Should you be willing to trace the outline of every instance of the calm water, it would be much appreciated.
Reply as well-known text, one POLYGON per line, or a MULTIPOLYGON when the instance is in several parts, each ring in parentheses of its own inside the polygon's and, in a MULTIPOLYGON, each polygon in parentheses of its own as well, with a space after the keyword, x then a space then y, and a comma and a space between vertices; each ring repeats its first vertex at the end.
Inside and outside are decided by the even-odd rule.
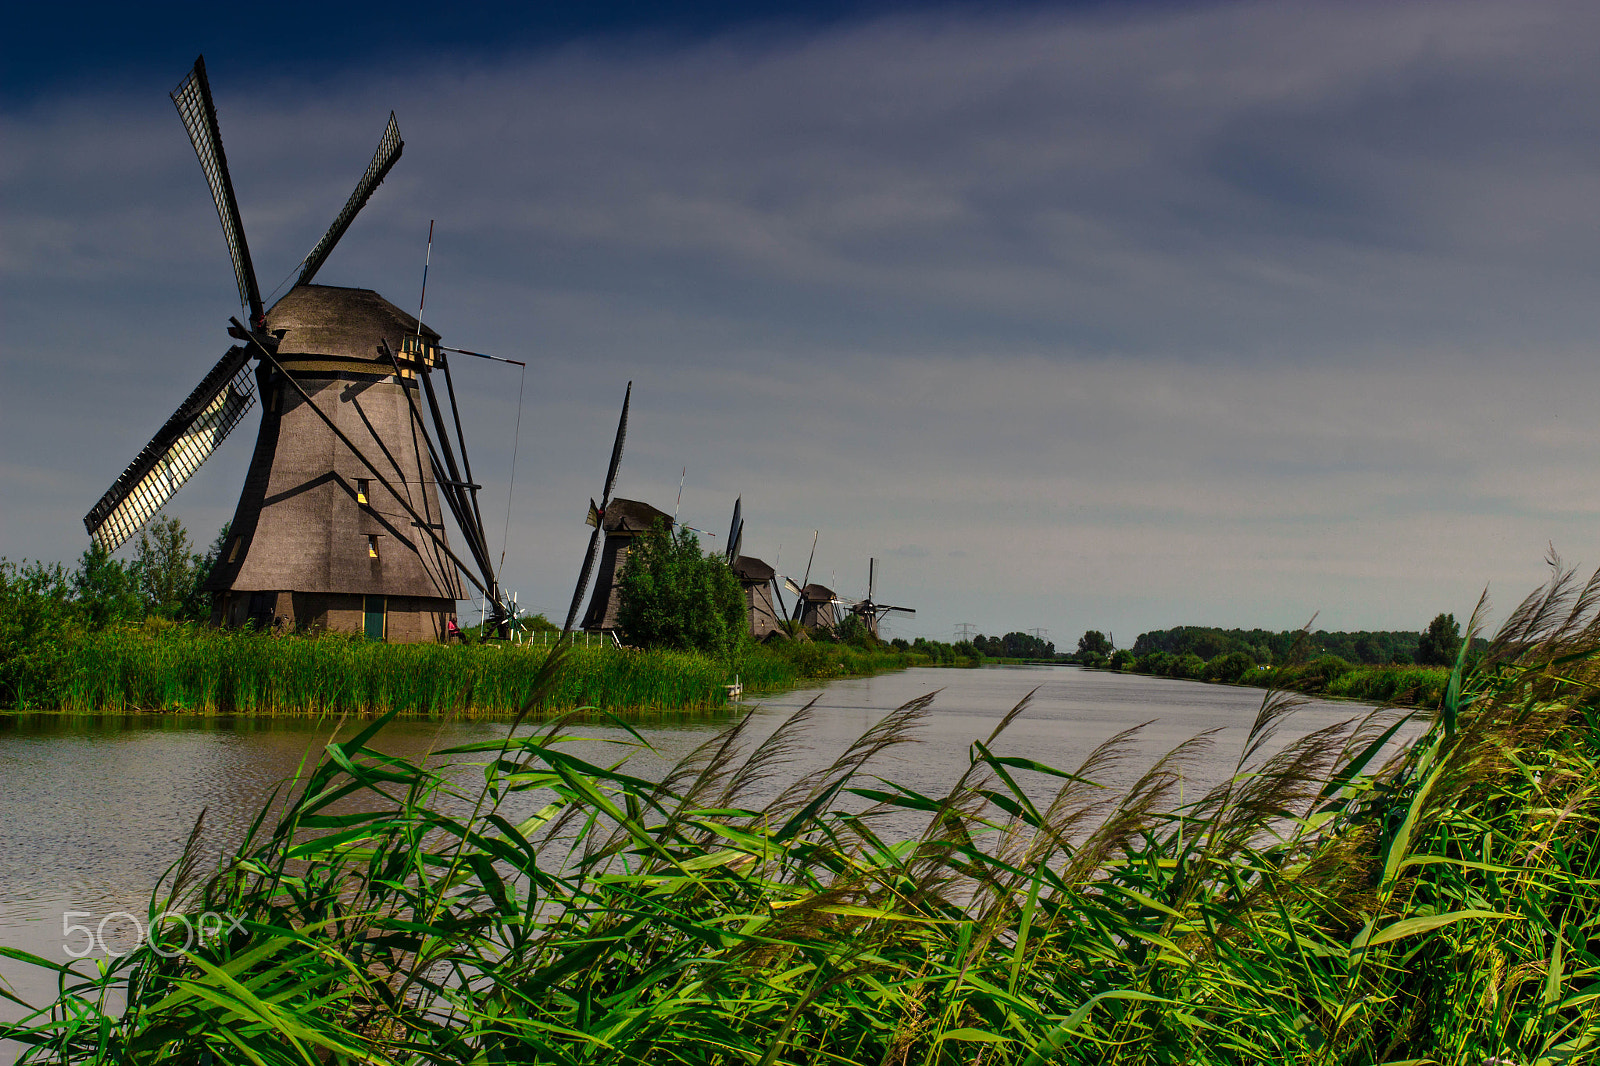
MULTIPOLYGON (((214 852, 235 841, 273 789, 332 737, 333 722, 295 719, 208 719, 167 716, 76 718, 0 717, 0 943, 63 960, 62 913, 89 912, 91 922, 118 910, 143 915, 153 883, 178 856, 200 810, 207 808, 207 840, 214 852)), ((924 792, 943 790, 967 768, 970 742, 983 739, 1015 704, 1036 688, 1032 702, 995 745, 997 755, 1020 755, 1070 770, 1099 742, 1130 725, 1154 720, 1137 741, 1140 754, 1124 771, 1130 781, 1155 757, 1200 731, 1221 728, 1212 751, 1189 768, 1195 792, 1228 775, 1261 701, 1260 691, 1051 667, 990 667, 977 670, 917 669, 790 693, 757 704, 750 736, 763 737, 794 710, 818 695, 807 754, 791 765, 794 775, 828 763, 884 714, 910 699, 939 690, 917 742, 898 749, 867 770, 924 792)), ((640 727, 652 749, 625 748, 621 729, 580 727, 586 759, 610 762, 627 755, 634 774, 655 775, 728 724, 726 719, 640 727)), ((376 746, 393 753, 420 756, 434 749, 504 736, 503 722, 392 724, 376 746)), ((1355 705, 1312 702, 1279 735, 1283 742, 1366 709, 1355 705)), ((0 977, 37 996, 44 991, 19 967, 0 959, 0 977)), ((109 939, 124 923, 117 919, 106 930, 109 939)))

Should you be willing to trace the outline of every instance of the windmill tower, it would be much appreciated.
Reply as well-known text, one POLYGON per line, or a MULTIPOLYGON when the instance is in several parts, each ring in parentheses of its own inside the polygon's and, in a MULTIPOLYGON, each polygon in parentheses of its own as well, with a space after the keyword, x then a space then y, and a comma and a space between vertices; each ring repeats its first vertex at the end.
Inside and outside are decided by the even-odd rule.
POLYGON ((836 602, 835 593, 830 589, 817 583, 811 583, 798 588, 796 610, 798 618, 802 625, 808 628, 832 629, 837 625, 836 602))
POLYGON ((732 562, 732 569, 744 590, 751 635, 758 641, 781 629, 779 611, 774 602, 774 568, 758 558, 741 555, 732 562))
POLYGON ((392 113, 373 160, 326 234, 302 263, 294 287, 268 310, 263 305, 230 178, 202 57, 172 95, 213 192, 249 325, 234 320, 228 334, 237 340, 84 519, 94 541, 112 551, 152 518, 262 397, 263 409, 256 445, 227 541, 210 578, 214 623, 323 627, 397 641, 442 640, 466 578, 502 612, 460 424, 447 354, 439 335, 371 290, 315 285, 316 273, 404 149, 392 113), (465 542, 473 566, 452 551, 443 520, 447 508, 465 542), (453 443, 432 381, 442 371, 456 431, 453 443))

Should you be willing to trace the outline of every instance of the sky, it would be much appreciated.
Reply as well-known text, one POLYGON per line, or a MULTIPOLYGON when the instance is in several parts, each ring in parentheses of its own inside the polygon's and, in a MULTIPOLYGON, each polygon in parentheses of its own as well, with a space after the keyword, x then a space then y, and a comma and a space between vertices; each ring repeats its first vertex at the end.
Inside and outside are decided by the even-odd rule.
MULTIPOLYGON (((1465 618, 1487 587, 1496 621, 1546 577, 1548 553, 1594 567, 1600 440, 1590 398, 1600 391, 1600 8, 1567 2, 913 4, 607 4, 446 12, 405 4, 260 9, 32 9, 0 81, 0 555, 70 561, 86 546, 81 517, 223 351, 238 299, 214 208, 168 93, 204 51, 251 251, 264 288, 276 286, 321 235, 369 159, 392 108, 406 152, 317 279, 373 288, 407 309, 418 304, 428 223, 436 224, 425 316, 449 344, 528 361, 527 374, 489 362, 456 367, 491 542, 523 607, 564 616, 627 382, 635 389, 618 493, 673 511, 684 467, 681 519, 724 537, 734 497, 743 494, 746 550, 799 579, 817 529, 812 578, 857 597, 876 556, 879 600, 917 608, 888 624, 901 637, 1042 629, 1061 648, 1092 627, 1119 640, 1175 624, 1420 630, 1439 611, 1465 618)), ((251 450, 254 414, 168 506, 204 544, 232 514, 251 450)))

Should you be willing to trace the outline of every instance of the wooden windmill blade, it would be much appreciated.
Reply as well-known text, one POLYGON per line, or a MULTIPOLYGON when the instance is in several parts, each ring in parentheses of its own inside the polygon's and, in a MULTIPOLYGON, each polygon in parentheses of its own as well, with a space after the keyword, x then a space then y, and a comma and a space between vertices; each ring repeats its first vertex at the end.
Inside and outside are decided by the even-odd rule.
POLYGON ((114 551, 161 510, 182 485, 217 448, 256 402, 248 348, 235 347, 225 354, 160 429, 84 518, 85 529, 106 552, 114 551))
POLYGON ((599 507, 591 500, 587 521, 594 526, 588 545, 563 630, 563 635, 570 633, 574 625, 597 560, 601 539, 605 531, 605 509, 609 506, 616 481, 625 444, 627 424, 631 402, 631 380, 627 387, 599 507))
POLYGON ((351 223, 401 156, 404 145, 399 133, 395 115, 392 111, 375 155, 351 195, 322 238, 303 261, 303 268, 295 284, 302 285, 310 283, 351 223))
POLYGON ((577 584, 562 631, 563 635, 570 633, 576 620, 596 562, 600 541, 603 531, 598 524, 590 537, 577 584))
MULTIPOLYGON (((91 538, 108 552, 116 549, 156 515, 231 432, 255 403, 255 384, 248 368, 250 348, 237 346, 226 352, 130 463, 83 520, 91 538)), ((219 216, 235 274, 240 301, 258 327, 264 320, 262 303, 222 142, 215 106, 202 56, 170 95, 199 160, 219 216)))
POLYGON ((264 310, 223 147, 214 103, 206 72, 203 56, 199 56, 187 77, 170 93, 201 164, 216 205, 235 272, 241 305, 247 309, 252 328, 260 328, 264 320, 264 310))
POLYGON ((727 540, 726 559, 730 565, 738 559, 743 524, 741 517, 742 495, 736 499, 727 540))

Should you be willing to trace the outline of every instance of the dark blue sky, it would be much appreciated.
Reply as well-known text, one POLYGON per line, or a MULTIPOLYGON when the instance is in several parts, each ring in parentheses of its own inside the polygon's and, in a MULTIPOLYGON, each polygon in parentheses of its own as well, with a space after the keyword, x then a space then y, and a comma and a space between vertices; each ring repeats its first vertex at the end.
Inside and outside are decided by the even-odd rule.
POLYGON ((9 52, 0 68, 0 93, 11 104, 116 85, 143 85, 152 74, 178 80, 196 53, 205 53, 212 68, 235 70, 252 63, 272 64, 276 74, 301 80, 389 59, 486 62, 591 38, 635 37, 656 42, 696 39, 725 32, 769 28, 775 31, 814 30, 885 15, 928 10, 971 14, 1035 9, 1120 11, 1156 8, 1155 0, 1080 0, 930 3, 913 0, 697 0, 683 4, 623 0, 577 3, 457 5, 400 0, 278 4, 186 3, 17 4, 7 13, 9 52))

